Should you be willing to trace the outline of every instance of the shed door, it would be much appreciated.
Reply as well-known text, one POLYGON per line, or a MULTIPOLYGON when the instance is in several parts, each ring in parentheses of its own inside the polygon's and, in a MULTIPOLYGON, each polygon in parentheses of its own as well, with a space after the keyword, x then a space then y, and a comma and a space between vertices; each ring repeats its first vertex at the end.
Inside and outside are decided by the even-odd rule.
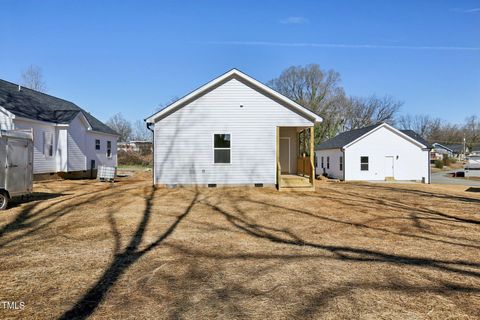
POLYGON ((6 182, 6 188, 9 193, 13 196, 19 193, 25 193, 28 188, 27 181, 29 168, 28 167, 29 156, 28 153, 28 141, 15 139, 8 139, 7 145, 6 182))
POLYGON ((389 177, 393 178, 394 176, 394 157, 392 156, 386 156, 385 159, 385 177, 389 177))

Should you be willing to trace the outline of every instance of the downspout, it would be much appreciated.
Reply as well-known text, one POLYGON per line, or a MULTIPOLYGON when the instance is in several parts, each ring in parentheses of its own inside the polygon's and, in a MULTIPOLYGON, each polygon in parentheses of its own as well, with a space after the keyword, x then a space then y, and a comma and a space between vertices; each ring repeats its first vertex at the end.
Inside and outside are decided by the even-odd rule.
POLYGON ((152 132, 152 163, 153 161, 152 169, 153 173, 152 176, 153 184, 151 185, 155 186, 155 134, 154 130, 152 130, 150 126, 155 124, 153 123, 146 122, 146 126, 148 130, 152 132))
POLYGON ((345 179, 346 173, 345 175, 346 167, 345 151, 344 147, 343 149, 342 147, 341 149, 343 157, 342 158, 343 162, 342 166, 343 170, 343 181, 345 181, 345 179))
POLYGON ((433 149, 428 149, 427 163, 428 169, 428 184, 431 184, 431 167, 430 162, 431 150, 433 149))

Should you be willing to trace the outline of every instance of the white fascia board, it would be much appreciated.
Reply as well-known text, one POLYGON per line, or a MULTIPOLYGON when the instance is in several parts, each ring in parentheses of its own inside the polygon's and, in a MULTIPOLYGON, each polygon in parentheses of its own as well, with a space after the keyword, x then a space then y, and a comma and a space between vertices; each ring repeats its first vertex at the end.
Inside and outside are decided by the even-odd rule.
POLYGON ((9 117, 12 119, 15 119, 16 116, 14 116, 16 115, 12 113, 6 109, 4 107, 0 106, 0 111, 4 113, 9 117))
POLYGON ((289 105, 295 109, 300 113, 314 122, 319 123, 324 120, 318 115, 281 94, 242 72, 236 69, 233 69, 228 72, 218 77, 190 93, 166 107, 144 120, 148 123, 155 123, 158 118, 172 111, 181 106, 188 101, 214 87, 226 79, 230 77, 236 76, 258 88, 289 105))
POLYGON ((69 127, 69 124, 60 124, 44 121, 36 120, 22 117, 18 116, 15 119, 29 122, 41 124, 43 125, 47 125, 55 127, 69 127))

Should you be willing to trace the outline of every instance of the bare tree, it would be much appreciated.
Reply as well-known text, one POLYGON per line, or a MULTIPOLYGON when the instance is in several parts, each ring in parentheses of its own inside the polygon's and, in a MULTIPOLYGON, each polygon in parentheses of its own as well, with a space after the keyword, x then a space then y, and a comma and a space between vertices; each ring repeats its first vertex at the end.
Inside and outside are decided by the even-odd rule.
POLYGON ((392 96, 377 97, 373 95, 367 98, 351 97, 349 100, 349 106, 346 112, 344 127, 345 130, 350 130, 372 125, 379 122, 386 122, 393 125, 395 122, 395 117, 403 103, 394 99, 392 96))
POLYGON ((43 73, 40 67, 34 65, 30 65, 28 68, 23 71, 21 75, 22 81, 22 85, 28 88, 41 92, 45 92, 46 90, 46 84, 44 80, 43 79, 43 73))
POLYGON ((480 119, 477 115, 472 115, 466 119, 464 127, 464 133, 466 141, 468 147, 471 148, 475 145, 480 144, 480 119))
POLYGON ((119 135, 119 142, 128 142, 130 139, 132 135, 132 127, 129 121, 128 121, 123 117, 121 113, 117 113, 108 120, 106 124, 112 129, 118 133, 119 135))
POLYGON ((440 119, 434 119, 428 115, 414 115, 406 114, 408 115, 403 115, 399 117, 397 121, 401 129, 410 130, 414 131, 421 136, 427 139, 431 135, 433 130, 439 128, 440 123, 440 119))
POLYGON ((332 137, 337 134, 341 126, 345 109, 348 104, 341 82, 339 73, 332 70, 324 71, 316 63, 304 66, 292 66, 282 72, 279 77, 268 82, 269 86, 303 106, 322 116, 323 120, 322 126, 317 126, 315 132, 315 141, 319 142, 332 137))
POLYGON ((138 120, 133 124, 133 129, 132 138, 133 140, 146 141, 152 141, 152 133, 151 131, 147 129, 146 124, 144 121, 138 120))

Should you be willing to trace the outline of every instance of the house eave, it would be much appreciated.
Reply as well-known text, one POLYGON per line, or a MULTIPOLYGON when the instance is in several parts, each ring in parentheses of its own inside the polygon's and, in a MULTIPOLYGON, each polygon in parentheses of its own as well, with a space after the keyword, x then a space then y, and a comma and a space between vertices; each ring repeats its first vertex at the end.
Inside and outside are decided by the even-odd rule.
POLYGON ((267 95, 270 95, 288 105, 294 109, 304 117, 315 124, 323 121, 322 117, 295 102, 248 75, 236 69, 233 69, 197 88, 178 100, 167 106, 144 120, 147 123, 156 123, 162 116, 166 116, 177 111, 179 109, 193 100, 227 81, 236 77, 255 87, 256 91, 264 91, 267 95))

